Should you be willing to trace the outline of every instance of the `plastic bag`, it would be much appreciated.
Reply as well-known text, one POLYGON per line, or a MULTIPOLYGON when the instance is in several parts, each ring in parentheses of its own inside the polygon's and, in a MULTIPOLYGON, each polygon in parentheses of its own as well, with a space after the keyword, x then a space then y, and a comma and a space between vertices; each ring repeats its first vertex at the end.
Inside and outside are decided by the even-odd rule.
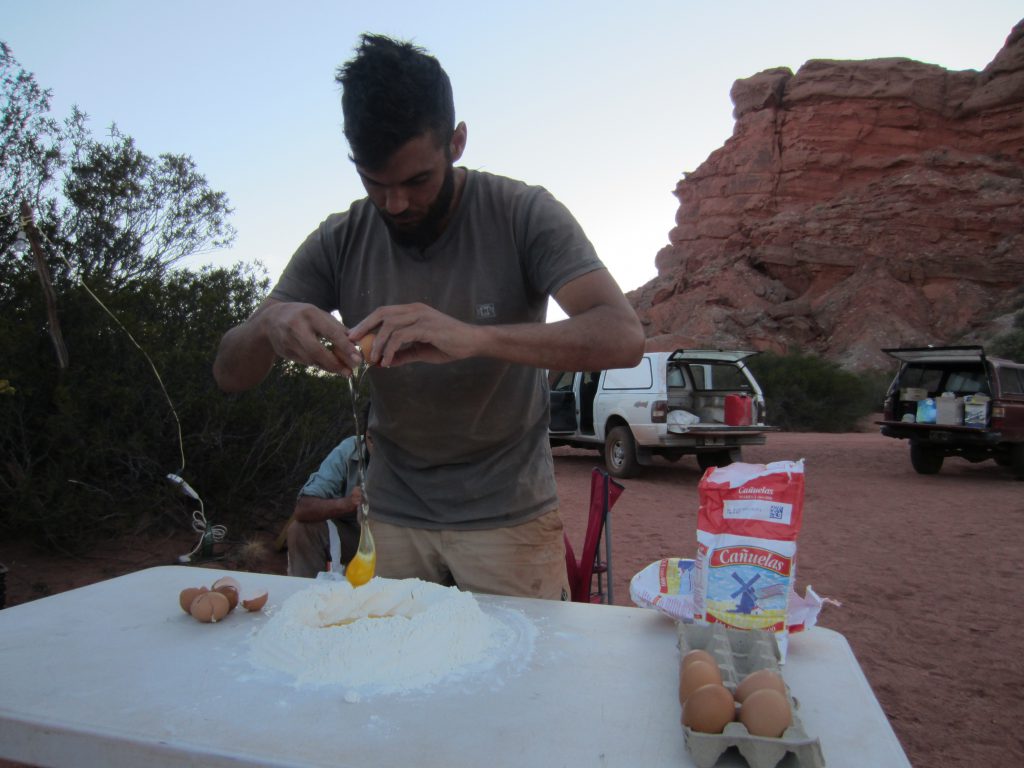
MULTIPOLYGON (((677 558, 664 558, 649 565, 634 575, 630 582, 630 595, 634 604, 640 607, 653 609, 677 621, 688 623, 694 623, 693 604, 693 585, 695 561, 691 559, 677 558)), ((789 594, 787 614, 787 627, 789 634, 813 627, 824 604, 840 605, 837 601, 819 596, 809 584, 802 596, 792 589, 789 594)))
POLYGON ((667 427, 670 432, 679 433, 685 432, 689 426, 700 423, 700 419, 697 415, 685 410, 679 409, 669 411, 666 418, 667 427))
POLYGON ((654 608, 678 621, 693 622, 693 575, 694 563, 693 559, 667 558, 652 563, 641 571, 634 575, 630 582, 630 596, 636 606, 654 608))

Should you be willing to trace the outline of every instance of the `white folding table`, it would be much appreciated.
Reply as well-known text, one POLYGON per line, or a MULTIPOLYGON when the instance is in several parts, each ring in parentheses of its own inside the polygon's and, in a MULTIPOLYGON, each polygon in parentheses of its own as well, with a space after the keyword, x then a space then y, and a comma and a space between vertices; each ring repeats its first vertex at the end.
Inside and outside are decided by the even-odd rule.
MULTIPOLYGON (((210 584, 225 571, 166 565, 0 610, 0 757, 41 766, 347 766, 373 768, 417 766, 692 766, 679 721, 677 636, 674 623, 653 610, 477 595, 482 608, 516 627, 507 660, 486 673, 403 694, 352 696, 331 686, 303 687, 254 667, 247 656, 251 635, 269 617, 237 611, 216 625, 200 624, 177 607, 182 588, 210 584)), ((831 630, 816 628, 792 638, 783 674, 800 705, 799 715, 808 733, 819 737, 827 766, 910 766, 845 639, 831 630)), ((264 574, 234 573, 244 588, 268 588, 271 609, 310 581, 264 574)), ((730 751, 720 765, 746 764, 730 751)))

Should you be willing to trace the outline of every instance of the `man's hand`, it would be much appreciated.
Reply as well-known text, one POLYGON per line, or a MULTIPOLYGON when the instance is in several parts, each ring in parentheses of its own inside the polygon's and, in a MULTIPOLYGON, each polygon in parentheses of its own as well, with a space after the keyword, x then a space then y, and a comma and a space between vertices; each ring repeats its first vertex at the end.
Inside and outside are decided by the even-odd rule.
POLYGON ((512 363, 556 370, 598 370, 606 368, 631 367, 639 361, 644 349, 644 332, 634 310, 606 270, 600 268, 567 283, 553 296, 568 316, 567 320, 551 323, 532 323, 477 325, 462 322, 424 304, 393 305, 378 308, 348 332, 350 342, 359 342, 369 333, 375 333, 370 362, 386 367, 415 362, 443 363, 474 357, 488 357, 512 363))
POLYGON ((282 302, 267 298, 249 319, 227 332, 222 338, 214 364, 214 377, 224 391, 237 392, 256 386, 270 371, 276 359, 283 358, 302 364, 317 366, 326 371, 346 376, 361 362, 361 357, 350 341, 345 326, 330 314, 310 304, 282 302))
POLYGON ((348 376, 361 361, 361 355, 349 339, 346 327, 330 314, 310 304, 274 302, 266 305, 252 318, 262 329, 276 356, 302 364, 313 365, 330 372, 348 376))
POLYGON ((305 523, 312 523, 335 519, 351 519, 356 515, 363 501, 363 494, 360 487, 356 486, 352 493, 342 498, 323 498, 316 496, 300 495, 296 502, 293 513, 295 520, 305 523))
POLYGON ((404 304, 378 308, 348 332, 350 342, 358 342, 369 332, 375 333, 369 362, 383 367, 396 366, 412 362, 445 363, 470 357, 479 354, 480 328, 464 323, 423 304, 404 304))
POLYGON ((354 489, 344 500, 349 505, 351 505, 351 510, 346 508, 341 516, 342 517, 350 517, 354 514, 358 513, 363 502, 363 494, 361 486, 356 485, 354 489))

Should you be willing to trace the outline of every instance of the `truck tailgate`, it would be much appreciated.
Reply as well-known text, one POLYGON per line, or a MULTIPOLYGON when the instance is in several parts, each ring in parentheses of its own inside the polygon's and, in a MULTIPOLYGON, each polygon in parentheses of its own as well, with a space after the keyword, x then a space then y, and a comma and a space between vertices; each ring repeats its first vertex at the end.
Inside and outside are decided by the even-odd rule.
POLYGON ((735 436, 754 435, 769 432, 779 431, 780 427, 756 425, 732 426, 721 424, 709 424, 700 423, 691 425, 668 425, 669 434, 682 434, 694 436, 735 436))

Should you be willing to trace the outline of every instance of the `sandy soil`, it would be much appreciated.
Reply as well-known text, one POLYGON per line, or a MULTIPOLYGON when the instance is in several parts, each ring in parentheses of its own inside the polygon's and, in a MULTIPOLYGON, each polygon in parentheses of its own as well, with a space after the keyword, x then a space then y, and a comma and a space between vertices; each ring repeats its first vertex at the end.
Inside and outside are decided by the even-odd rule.
MULTIPOLYGON (((1024 648, 1016 622, 1024 611, 1024 568, 1018 549, 1024 537, 1024 486, 992 462, 975 464, 949 459, 939 476, 921 477, 911 469, 906 444, 871 432, 836 435, 779 433, 744 455, 747 462, 806 459, 806 512, 799 542, 798 591, 808 585, 843 604, 825 607, 818 623, 845 634, 913 765, 938 767, 1024 764, 1024 737, 1018 723, 1024 711, 1018 693, 1024 683, 1024 648)), ((616 604, 630 605, 628 583, 633 574, 661 557, 694 555, 700 471, 688 457, 675 464, 662 463, 623 483, 627 489, 612 512, 613 585, 616 604)), ((183 527, 182 533, 168 538, 113 542, 83 559, 42 556, 24 545, 0 543, 0 563, 7 565, 6 604, 10 605, 154 565, 166 564, 192 549, 196 536, 183 527)), ((590 469, 600 462, 596 452, 557 448, 556 470, 567 530, 577 548, 582 545, 588 502, 590 469)), ((271 546, 280 526, 275 520, 262 529, 228 535, 250 541, 246 551, 234 546, 218 566, 283 574, 285 558, 271 546)))

